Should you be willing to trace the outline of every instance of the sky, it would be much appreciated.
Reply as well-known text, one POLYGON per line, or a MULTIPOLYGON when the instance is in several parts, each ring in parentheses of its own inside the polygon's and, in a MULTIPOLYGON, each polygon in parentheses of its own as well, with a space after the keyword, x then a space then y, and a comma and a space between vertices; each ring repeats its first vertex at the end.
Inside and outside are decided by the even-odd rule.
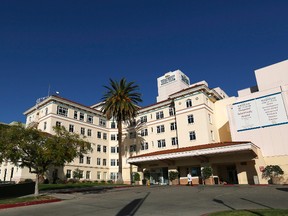
POLYGON ((144 101, 139 105, 146 106, 156 102, 157 93, 157 78, 168 72, 179 69, 189 77, 192 84, 204 80, 208 83, 210 88, 220 87, 230 96, 238 96, 236 91, 256 85, 254 70, 288 59, 288 0, 282 0, 164 0, 65 0, 34 0, 0 0, 0 122, 9 123, 13 121, 25 122, 24 112, 36 104, 36 99, 59 92, 61 97, 89 106, 100 101, 105 91, 104 85, 109 85, 109 79, 118 80, 124 77, 138 85, 144 101))

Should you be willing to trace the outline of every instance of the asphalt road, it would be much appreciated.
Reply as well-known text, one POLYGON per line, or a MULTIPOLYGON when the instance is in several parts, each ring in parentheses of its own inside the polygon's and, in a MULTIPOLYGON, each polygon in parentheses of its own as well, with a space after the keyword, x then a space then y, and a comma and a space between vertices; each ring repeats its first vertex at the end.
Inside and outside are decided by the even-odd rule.
POLYGON ((173 215, 186 216, 184 215, 195 216, 202 215, 207 213, 226 210, 245 209, 271 209, 275 208, 288 209, 288 186, 276 186, 271 186, 173 186, 155 186, 147 187, 143 186, 130 188, 125 188, 94 191, 70 194, 54 194, 55 196, 66 199, 60 202, 7 209, 0 210, 0 216, 61 216, 90 216, 94 215, 105 216, 116 216, 133 215, 138 216, 155 215, 159 216, 163 215, 168 216, 173 215))

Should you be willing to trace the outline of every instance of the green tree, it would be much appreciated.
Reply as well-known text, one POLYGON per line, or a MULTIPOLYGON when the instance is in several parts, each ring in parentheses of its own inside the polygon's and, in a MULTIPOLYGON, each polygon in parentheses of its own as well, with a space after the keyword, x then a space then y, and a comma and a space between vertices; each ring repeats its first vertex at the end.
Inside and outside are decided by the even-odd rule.
POLYGON ((204 166, 206 167, 203 167, 202 172, 203 182, 204 184, 205 180, 211 177, 213 173, 213 171, 212 167, 208 166, 204 166))
POLYGON ((73 173, 73 178, 79 180, 81 179, 79 178, 83 178, 83 171, 78 168, 74 170, 73 173))
POLYGON ((55 135, 48 134, 34 128, 26 128, 20 124, 18 125, 9 127, 6 131, 5 135, 6 138, 5 151, 3 151, 3 157, 7 160, 19 167, 25 167, 29 168, 30 173, 36 173, 35 188, 36 197, 39 193, 38 185, 39 177, 45 174, 51 166, 62 166, 66 163, 72 162, 74 158, 80 155, 91 151, 91 144, 80 138, 79 134, 70 133, 63 127, 54 127, 55 135))
POLYGON ((169 179, 171 182, 176 179, 177 179, 179 174, 178 171, 169 171, 169 179))
POLYGON ((262 173, 262 178, 268 179, 268 177, 273 185, 273 180, 274 178, 284 174, 284 172, 281 168, 280 166, 276 165, 267 165, 264 169, 262 173))
POLYGON ((2 163, 5 158, 4 157, 6 150, 7 137, 6 134, 8 130, 9 126, 10 127, 9 125, 1 124, 0 125, 0 164, 2 163))
POLYGON ((134 82, 127 82, 125 78, 123 78, 118 82, 110 79, 110 86, 103 86, 106 88, 106 92, 102 98, 102 107, 101 111, 106 115, 107 119, 112 119, 117 122, 118 134, 119 159, 118 178, 116 183, 123 183, 122 170, 122 123, 125 122, 132 121, 136 116, 139 109, 137 105, 140 101, 142 103, 141 94, 136 91, 139 89, 138 85, 135 85, 134 82))

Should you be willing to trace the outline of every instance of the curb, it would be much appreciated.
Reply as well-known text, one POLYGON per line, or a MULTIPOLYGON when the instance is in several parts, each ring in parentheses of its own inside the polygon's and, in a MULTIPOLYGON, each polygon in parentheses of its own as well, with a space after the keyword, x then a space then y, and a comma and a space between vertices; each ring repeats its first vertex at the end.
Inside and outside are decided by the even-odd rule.
POLYGON ((25 202, 21 203, 5 204, 0 204, 0 210, 3 209, 18 207, 33 205, 48 203, 50 203, 62 201, 61 199, 51 199, 49 200, 41 200, 37 201, 25 202))

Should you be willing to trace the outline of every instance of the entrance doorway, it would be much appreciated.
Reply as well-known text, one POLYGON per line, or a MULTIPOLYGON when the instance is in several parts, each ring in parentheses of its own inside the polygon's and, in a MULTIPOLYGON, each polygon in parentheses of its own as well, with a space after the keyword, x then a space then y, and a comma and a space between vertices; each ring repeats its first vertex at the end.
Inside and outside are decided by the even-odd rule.
POLYGON ((238 180, 236 166, 227 166, 227 167, 228 183, 231 184, 238 184, 238 180))
POLYGON ((161 167, 163 168, 151 169, 150 172, 150 183, 153 184, 165 185, 169 184, 168 177, 168 167, 161 167))

